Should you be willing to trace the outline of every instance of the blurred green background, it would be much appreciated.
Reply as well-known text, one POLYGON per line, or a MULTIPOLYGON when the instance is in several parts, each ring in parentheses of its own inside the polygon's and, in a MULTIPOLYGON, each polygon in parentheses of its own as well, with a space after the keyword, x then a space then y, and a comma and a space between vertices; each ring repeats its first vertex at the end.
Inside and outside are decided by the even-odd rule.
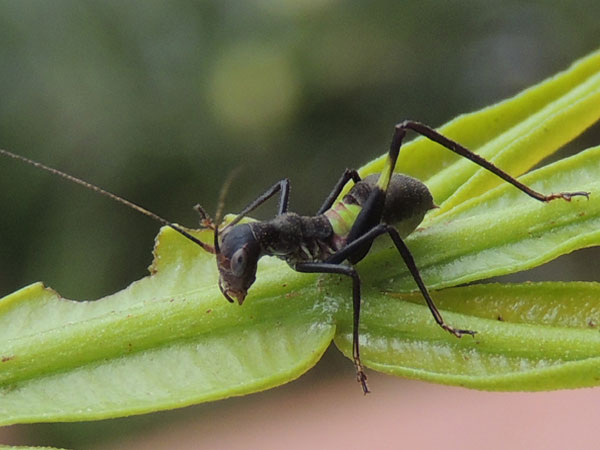
MULTIPOLYGON (((598 48, 600 7, 599 1, 388 1, 294 0, 220 1, 23 1, 0 1, 0 147, 35 159, 111 190, 175 222, 193 227, 198 220, 191 206, 199 202, 213 212, 223 180, 237 165, 242 167, 227 200, 227 211, 236 211, 277 180, 288 176, 292 182, 291 209, 304 214, 314 213, 344 167, 357 167, 385 152, 394 124, 407 117, 437 126, 459 114, 475 110, 512 95, 568 66, 573 61, 598 48)), ((119 290, 145 274, 158 224, 106 199, 20 163, 0 159, 0 297, 40 279, 67 298, 94 299, 119 290)), ((31 443, 86 447, 86 439, 97 440, 107 422, 98 425, 21 427, 31 443), (39 430, 47 439, 35 440, 39 430)), ((564 278, 597 279, 597 269, 574 261, 554 267, 564 278)), ((572 146, 580 150, 600 142, 597 125, 572 146)), ((115 421, 121 430, 154 420, 150 418, 115 421)), ((352 374, 352 366, 329 355, 330 364, 347 366, 342 375, 352 374)), ((258 216, 266 217, 275 211, 275 204, 260 210, 258 216)), ((319 376, 338 376, 323 367, 319 376)))

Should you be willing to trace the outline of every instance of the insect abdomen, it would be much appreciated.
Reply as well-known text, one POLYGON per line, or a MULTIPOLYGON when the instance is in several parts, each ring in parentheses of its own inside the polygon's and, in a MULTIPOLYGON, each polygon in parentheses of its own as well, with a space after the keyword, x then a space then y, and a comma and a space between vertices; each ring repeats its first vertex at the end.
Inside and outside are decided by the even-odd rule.
MULTIPOLYGON (((426 186, 420 181, 412 177, 400 174, 393 174, 386 192, 384 210, 380 221, 396 226, 403 237, 409 234, 419 225, 427 211, 435 207, 431 194, 426 186)), ((336 236, 345 237, 349 233, 372 190, 376 188, 379 174, 374 174, 366 177, 354 186, 342 200, 337 202, 324 214, 331 224, 336 236)))
MULTIPOLYGON (((436 208, 431 193, 424 183, 419 180, 409 176, 401 174, 394 174, 391 179, 387 190, 384 208, 381 221, 395 226, 402 237, 406 236, 416 229, 416 228, 422 221, 426 213, 431 209, 436 208)), ((375 184, 377 180, 377 175, 372 175, 365 178, 365 181, 375 184)))

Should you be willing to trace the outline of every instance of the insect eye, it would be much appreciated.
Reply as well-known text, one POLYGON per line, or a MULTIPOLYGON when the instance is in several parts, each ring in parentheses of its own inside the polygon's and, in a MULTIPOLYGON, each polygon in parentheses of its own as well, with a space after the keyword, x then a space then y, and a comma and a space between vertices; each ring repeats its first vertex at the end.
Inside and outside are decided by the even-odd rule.
POLYGON ((245 248, 241 248, 236 251, 232 256, 230 263, 231 270, 233 274, 237 277, 242 276, 245 270, 247 261, 247 253, 245 248))

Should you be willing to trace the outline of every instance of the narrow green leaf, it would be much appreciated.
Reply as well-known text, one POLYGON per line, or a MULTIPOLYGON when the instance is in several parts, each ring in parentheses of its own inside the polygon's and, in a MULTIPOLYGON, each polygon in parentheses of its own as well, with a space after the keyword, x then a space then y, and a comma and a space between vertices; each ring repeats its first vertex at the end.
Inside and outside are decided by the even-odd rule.
POLYGON ((296 378, 315 364, 331 341, 334 329, 330 311, 314 303, 314 294, 280 271, 281 264, 264 264, 263 283, 257 283, 257 298, 241 308, 224 301, 216 287, 216 271, 213 259, 169 229, 163 229, 158 237, 153 275, 137 282, 115 295, 96 302, 74 302, 62 299, 40 284, 34 284, 0 300, 0 327, 2 331, 0 357, 0 424, 37 421, 81 420, 120 416, 182 406, 208 400, 263 390, 296 378), (274 303, 273 298, 280 298, 292 290, 294 301, 274 303))
MULTIPOLYGON (((479 148, 478 153, 512 175, 517 176, 522 174, 577 136, 600 118, 600 69, 599 72, 538 111, 532 112, 529 117, 479 148)), ((437 201, 442 202, 436 214, 441 214, 468 199, 481 194, 503 182, 500 178, 462 158, 429 179, 427 183, 437 201)))
MULTIPOLYGON (((368 305, 362 317, 363 329, 361 336, 362 360, 366 365, 382 372, 448 384, 491 390, 544 390, 592 386, 600 382, 600 284, 596 283, 548 283, 511 285, 488 284, 442 290, 435 293, 436 302, 445 313, 445 319, 454 325, 478 331, 474 338, 468 336, 458 339, 440 329, 431 319, 431 314, 417 294, 384 294, 370 291, 368 305)), ((351 323, 341 313, 335 342, 346 355, 351 354, 351 323)))
MULTIPOLYGON (((502 149, 502 145, 509 143, 513 140, 523 140, 525 136, 531 136, 526 140, 537 142, 539 133, 535 120, 542 118, 550 121, 552 114, 564 106, 581 101, 592 103, 591 105, 576 105, 572 112, 585 116, 586 110, 593 110, 597 120, 600 106, 589 99, 598 87, 598 76, 600 72, 600 51, 596 51, 576 62, 568 69, 522 92, 514 97, 473 113, 461 115, 439 128, 440 132, 474 151, 478 152, 489 144, 490 157, 502 149)), ((402 146, 396 170, 426 181, 462 158, 424 138, 418 138, 402 146)), ((427 182, 439 205, 467 178, 461 174, 450 174, 446 172, 448 176, 456 177, 452 183, 443 180, 427 182), (442 184, 438 189, 437 183, 442 184)), ((380 172, 385 161, 385 154, 362 167, 360 173, 364 175, 380 172)), ((569 124, 565 130, 557 132, 563 141, 568 141, 570 133, 580 133, 588 127, 588 122, 578 124, 569 124)), ((517 176, 534 165, 530 163, 523 167, 518 166, 526 158, 516 158, 520 161, 510 161, 517 166, 506 167, 509 171, 514 169, 517 176)), ((472 173, 478 168, 470 163, 466 163, 472 173)), ((562 144, 556 144, 554 151, 562 144)))
MULTIPOLYGON (((596 147, 521 177, 523 182, 543 192, 576 191, 591 191, 590 198, 577 197, 570 202, 555 200, 547 204, 534 200, 507 184, 502 185, 486 194, 471 200, 443 215, 426 218, 421 228, 412 234, 407 241, 426 284, 432 288, 447 287, 531 268, 578 249, 600 244, 600 147, 596 147)), ((405 292, 416 289, 413 279, 402 264, 395 250, 389 244, 387 249, 372 254, 364 277, 382 288, 405 292)))

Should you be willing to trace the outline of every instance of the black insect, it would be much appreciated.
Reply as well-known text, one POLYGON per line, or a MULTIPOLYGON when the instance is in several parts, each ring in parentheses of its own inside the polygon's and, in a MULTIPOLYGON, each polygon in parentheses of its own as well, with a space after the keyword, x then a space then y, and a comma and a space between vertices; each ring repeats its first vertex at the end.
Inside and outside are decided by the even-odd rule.
POLYGON ((393 173, 403 140, 408 130, 414 131, 488 170, 536 200, 547 202, 559 198, 569 201, 574 196, 589 196, 589 192, 564 192, 546 195, 534 191, 488 161, 424 124, 412 121, 405 121, 396 125, 387 159, 382 172, 362 179, 356 170, 346 169, 314 217, 288 212, 289 182, 286 178, 275 184, 240 212, 232 221, 221 228, 211 220, 202 207, 196 206, 203 226, 214 230, 214 240, 212 245, 201 241, 180 227, 145 209, 107 191, 52 168, 1 149, 0 154, 24 161, 105 195, 136 210, 173 229, 216 256, 220 290, 228 301, 242 304, 256 278, 258 260, 264 255, 275 256, 286 261, 290 267, 299 272, 340 274, 352 278, 353 318, 353 357, 357 378, 365 394, 369 392, 360 356, 359 331, 361 300, 361 282, 354 265, 366 256, 374 240, 383 233, 389 235, 420 290, 436 322, 445 330, 456 336, 474 335, 476 331, 457 329, 446 323, 435 305, 420 275, 416 264, 403 239, 419 225, 427 211, 435 207, 431 193, 423 183, 409 176, 393 173), (239 223, 245 216, 269 199, 279 193, 279 206, 277 215, 272 220, 246 223, 239 223), (346 196, 337 200, 343 189, 351 180, 354 184, 346 196))

